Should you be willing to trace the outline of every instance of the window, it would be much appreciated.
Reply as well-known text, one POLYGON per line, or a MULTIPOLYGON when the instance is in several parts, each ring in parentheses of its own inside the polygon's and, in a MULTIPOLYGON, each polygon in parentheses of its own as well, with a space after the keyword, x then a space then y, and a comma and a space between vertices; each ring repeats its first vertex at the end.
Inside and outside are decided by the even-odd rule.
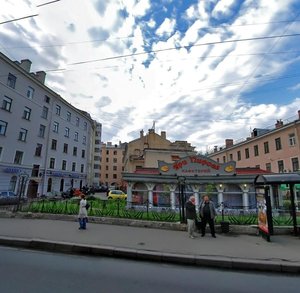
POLYGON ((250 157, 249 152, 249 148, 246 148, 245 151, 245 158, 248 159, 250 157))
POLYGON ((113 166, 113 171, 117 171, 117 166, 113 166))
POLYGON ((55 165, 55 158, 50 158, 50 162, 49 167, 50 169, 54 169, 55 165))
POLYGON ((264 152, 265 154, 269 153, 269 143, 268 142, 264 142, 264 152))
POLYGON ((40 157, 41 156, 42 148, 42 144, 39 144, 39 142, 36 146, 35 152, 35 156, 40 157))
POLYGON ((57 104, 56 105, 56 115, 60 116, 61 110, 61 106, 57 104))
POLYGON ((21 151, 16 151, 14 160, 14 164, 19 164, 19 166, 22 162, 23 156, 23 152, 21 151))
POLYGON ((72 171, 76 171, 76 163, 74 161, 72 164, 72 171))
POLYGON ((86 144, 86 136, 83 136, 83 144, 86 144))
POLYGON ((5 95, 3 101, 2 105, 2 109, 7 111, 10 112, 11 110, 12 103, 12 99, 6 96, 5 95))
POLYGON ((115 150, 114 149, 113 155, 117 155, 117 151, 115 150))
POLYGON ((233 154, 231 154, 229 155, 231 162, 233 159, 233 154))
POLYGON ((32 169, 31 176, 36 177, 40 176, 39 175, 39 173, 40 165, 38 165, 34 164, 32 169))
POLYGON ((49 109, 45 106, 43 106, 42 115, 41 117, 45 119, 47 119, 48 115, 48 111, 49 109))
POLYGON ((81 173, 85 172, 84 171, 84 164, 81 164, 81 173))
POLYGON ((84 129, 86 132, 87 128, 87 122, 84 122, 84 129))
POLYGON ((53 139, 52 138, 51 144, 51 148, 52 150, 56 150, 57 148, 57 140, 53 139))
POLYGON ((109 166, 107 164, 105 170, 108 171, 109 170, 109 166))
POLYGON ((113 174, 113 179, 117 179, 117 174, 113 174))
POLYGON ((68 111, 67 114, 67 121, 69 121, 70 123, 71 119, 71 112, 68 111))
POLYGON ((106 155, 109 155, 109 150, 106 150, 106 155))
POLYGON ((299 161, 297 157, 291 159, 292 161, 292 171, 295 172, 299 171, 299 161))
POLYGON ((62 170, 66 170, 67 163, 66 160, 63 160, 62 163, 62 170))
POLYGON ((77 141, 78 141, 78 136, 79 136, 78 132, 75 132, 74 136, 74 140, 77 141))
POLYGON ((278 171, 279 173, 283 173, 284 171, 284 164, 283 160, 279 160, 278 163, 278 171))
POLYGON ((1 159, 2 154, 3 150, 3 147, 0 147, 0 161, 1 159))
POLYGON ((39 130, 39 137, 44 138, 45 136, 45 134, 46 126, 41 124, 39 130))
POLYGON ((26 140, 27 134, 28 132, 29 131, 23 128, 21 128, 21 131, 20 129, 18 140, 25 142, 26 140))
POLYGON ((16 81, 16 76, 12 75, 14 74, 9 73, 8 75, 7 82, 7 86, 11 87, 11 88, 15 89, 16 81))
POLYGON ((275 140, 275 144, 276 150, 281 150, 282 148, 281 143, 281 139, 280 138, 276 138, 275 140))
POLYGON ((254 145, 254 156, 259 156, 259 152, 258 145, 254 145))
POLYGON ((67 126, 65 129, 65 137, 69 137, 70 130, 67 126))
POLYGON ((7 122, 0 120, 0 135, 5 135, 6 134, 7 126, 7 122))
POLYGON ((114 158, 113 161, 113 163, 117 163, 117 158, 114 158))
POLYGON ((108 163, 109 162, 109 158, 106 158, 106 162, 108 163))
POLYGON ((31 114, 31 109, 29 107, 25 107, 23 113, 23 119, 28 120, 30 120, 31 114))
POLYGON ((237 160, 240 161, 241 159, 241 151, 237 151, 237 160))
POLYGON ((64 143, 63 149, 63 153, 68 153, 68 144, 64 143))
POLYGON ((73 147, 73 156, 77 156, 77 147, 73 147))
POLYGON ((296 138, 294 133, 290 134, 289 135, 289 146, 295 146, 296 144, 296 138))
POLYGON ((266 171, 271 172, 271 163, 266 163, 266 171))
POLYGON ((85 158, 85 150, 82 150, 82 156, 80 157, 85 158))
POLYGON ((58 133, 59 129, 59 123, 58 122, 54 122, 53 125, 53 132, 58 133))
POLYGON ((78 117, 76 117, 76 126, 78 127, 80 122, 80 118, 78 117))
POLYGON ((45 99, 44 97, 45 102, 49 104, 50 102, 50 97, 49 97, 45 95, 45 99))
POLYGON ((34 89, 32 87, 28 86, 27 92, 27 96, 29 99, 33 99, 34 93, 34 89))
POLYGON ((108 179, 108 174, 105 174, 105 178, 108 179))

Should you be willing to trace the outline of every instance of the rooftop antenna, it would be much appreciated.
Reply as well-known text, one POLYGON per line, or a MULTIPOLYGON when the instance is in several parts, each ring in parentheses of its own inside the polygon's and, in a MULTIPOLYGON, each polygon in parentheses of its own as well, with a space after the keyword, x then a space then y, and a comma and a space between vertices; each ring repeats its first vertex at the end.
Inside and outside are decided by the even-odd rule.
POLYGON ((152 128, 154 131, 155 133, 155 120, 153 120, 153 123, 152 128))

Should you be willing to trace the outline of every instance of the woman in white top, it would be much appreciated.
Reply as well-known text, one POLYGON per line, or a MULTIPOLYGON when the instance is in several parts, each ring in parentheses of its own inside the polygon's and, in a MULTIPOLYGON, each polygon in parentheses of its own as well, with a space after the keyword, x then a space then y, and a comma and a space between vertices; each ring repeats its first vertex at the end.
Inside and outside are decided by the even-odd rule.
POLYGON ((79 212, 78 217, 80 226, 79 229, 86 229, 87 217, 87 208, 86 210, 87 200, 85 198, 85 194, 81 195, 81 198, 79 206, 79 212))

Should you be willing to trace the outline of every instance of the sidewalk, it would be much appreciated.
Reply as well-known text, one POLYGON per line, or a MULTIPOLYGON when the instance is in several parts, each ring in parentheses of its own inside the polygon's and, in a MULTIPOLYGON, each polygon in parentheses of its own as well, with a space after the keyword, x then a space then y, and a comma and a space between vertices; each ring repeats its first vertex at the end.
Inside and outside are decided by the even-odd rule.
POLYGON ((82 253, 96 255, 102 255, 167 262, 223 268, 265 271, 300 273, 300 241, 299 237, 285 235, 271 236, 271 242, 267 242, 259 236, 222 234, 217 234, 217 239, 212 238, 209 233, 204 237, 198 237, 194 239, 187 238, 187 232, 181 231, 102 224, 88 223, 88 230, 79 230, 77 221, 68 221, 37 219, 0 218, 0 245, 14 246, 33 249, 74 253, 82 253))

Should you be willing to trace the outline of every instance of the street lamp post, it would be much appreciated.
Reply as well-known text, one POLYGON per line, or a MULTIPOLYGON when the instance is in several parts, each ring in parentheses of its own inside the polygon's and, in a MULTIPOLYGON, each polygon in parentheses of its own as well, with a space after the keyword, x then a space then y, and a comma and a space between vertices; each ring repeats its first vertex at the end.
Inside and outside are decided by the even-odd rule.
POLYGON ((179 205, 180 217, 180 221, 181 223, 185 223, 186 222, 185 215, 185 183, 186 177, 182 176, 179 176, 177 177, 179 189, 179 205))

